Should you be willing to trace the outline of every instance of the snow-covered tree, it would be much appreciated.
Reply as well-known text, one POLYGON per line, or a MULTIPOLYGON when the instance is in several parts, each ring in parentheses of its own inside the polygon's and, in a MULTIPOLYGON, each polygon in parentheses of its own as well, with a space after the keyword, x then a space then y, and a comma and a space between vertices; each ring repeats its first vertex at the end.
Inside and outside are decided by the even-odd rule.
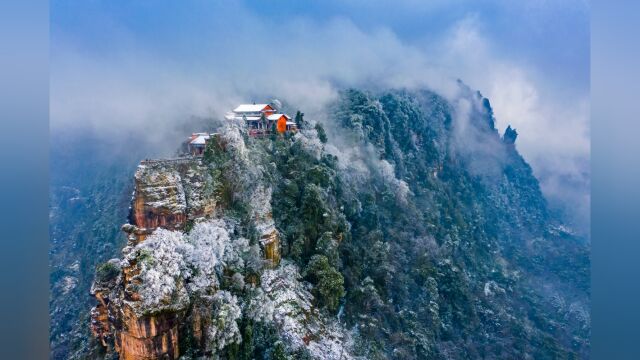
POLYGON ((218 291, 212 298, 212 312, 213 316, 212 321, 207 331, 207 340, 210 348, 219 350, 232 343, 240 343, 242 339, 238 323, 242 316, 242 312, 241 308, 238 304, 238 299, 233 295, 227 291, 218 291))
POLYGON ((201 291, 212 290, 219 285, 219 278, 224 268, 239 271, 244 268, 244 259, 250 251, 249 242, 245 237, 233 238, 231 234, 233 223, 218 219, 197 223, 186 238, 185 253, 185 259, 192 272, 189 285, 189 291, 201 291))
POLYGON ((197 223, 187 237, 187 241, 185 257, 192 271, 189 287, 190 291, 202 291, 211 288, 217 287, 219 283, 217 275, 222 269, 222 263, 226 247, 227 247, 230 240, 229 234, 222 220, 216 220, 205 222, 197 223))
POLYGON ((182 281, 188 272, 183 254, 184 240, 181 232, 162 229, 157 229, 153 234, 149 235, 145 241, 137 245, 134 249, 124 260, 129 263, 136 262, 140 269, 140 275, 141 284, 139 292, 143 305, 147 308, 152 308, 162 305, 168 305, 176 300, 176 295, 180 295, 178 299, 185 297, 182 281))

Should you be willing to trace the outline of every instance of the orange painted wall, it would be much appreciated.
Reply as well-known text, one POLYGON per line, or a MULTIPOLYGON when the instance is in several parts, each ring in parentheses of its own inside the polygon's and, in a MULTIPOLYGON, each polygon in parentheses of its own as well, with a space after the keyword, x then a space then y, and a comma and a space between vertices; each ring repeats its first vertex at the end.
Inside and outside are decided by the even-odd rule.
POLYGON ((287 128, 286 127, 286 118, 283 114, 278 120, 277 125, 277 129, 279 133, 283 133, 286 132, 287 128))

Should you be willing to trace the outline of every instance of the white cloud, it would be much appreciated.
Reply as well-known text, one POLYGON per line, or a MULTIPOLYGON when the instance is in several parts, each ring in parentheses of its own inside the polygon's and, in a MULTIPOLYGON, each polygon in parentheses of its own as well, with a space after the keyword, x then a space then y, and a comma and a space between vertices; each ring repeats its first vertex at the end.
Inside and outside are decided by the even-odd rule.
POLYGON ((71 39, 57 33, 52 44, 51 83, 51 125, 53 129, 86 126, 111 137, 124 133, 144 133, 160 142, 167 138, 166 128, 175 136, 175 124, 192 115, 219 117, 239 101, 259 100, 261 96, 277 96, 302 108, 308 118, 321 117, 324 106, 337 95, 336 86, 429 87, 451 99, 456 90, 453 79, 458 77, 490 99, 501 132, 509 123, 519 131, 517 146, 543 181, 543 188, 549 196, 560 196, 563 182, 557 179, 573 178, 588 184, 589 134, 589 102, 587 93, 559 91, 556 81, 545 77, 544 69, 538 69, 506 52, 499 52, 483 32, 483 24, 478 16, 471 15, 454 24, 443 36, 407 43, 383 26, 364 31, 346 18, 323 19, 293 18, 274 26, 272 21, 245 9, 233 7, 233 14, 220 13, 195 43, 198 50, 175 54, 159 53, 139 43, 134 35, 118 28, 119 48, 116 44, 107 58, 90 55, 74 45, 71 39), (234 29, 233 36, 229 36, 225 29, 234 29))
POLYGON ((429 52, 443 55, 437 60, 448 73, 455 73, 473 88, 479 90, 490 100, 496 119, 496 127, 502 132, 509 125, 517 129, 519 136, 516 143, 518 149, 532 166, 534 172, 539 179, 544 193, 554 205, 569 208, 576 226, 588 231, 590 204, 589 196, 590 122, 589 96, 587 91, 566 90, 553 79, 545 77, 543 70, 533 68, 530 64, 510 58, 508 53, 499 53, 488 39, 482 35, 482 26, 476 17, 470 16, 457 23, 439 42, 429 48, 429 52))
POLYGON ((419 49, 402 43, 390 30, 382 28, 367 34, 346 19, 334 19, 322 24, 302 19, 285 23, 277 29, 268 30, 266 24, 249 14, 243 21, 247 23, 247 28, 235 35, 233 44, 215 33, 202 40, 202 44, 217 43, 224 47, 179 58, 183 62, 156 54, 131 39, 123 41, 124 45, 108 57, 89 56, 68 43, 55 44, 52 51, 51 82, 51 120, 53 128, 86 124, 100 131, 114 132, 120 129, 136 131, 148 129, 149 124, 156 124, 156 130, 166 124, 193 114, 220 116, 235 103, 254 99, 259 96, 276 95, 300 106, 309 114, 319 113, 327 102, 336 97, 336 84, 354 86, 375 84, 386 87, 422 87, 428 85, 444 93, 453 91, 453 82, 433 69, 419 49))

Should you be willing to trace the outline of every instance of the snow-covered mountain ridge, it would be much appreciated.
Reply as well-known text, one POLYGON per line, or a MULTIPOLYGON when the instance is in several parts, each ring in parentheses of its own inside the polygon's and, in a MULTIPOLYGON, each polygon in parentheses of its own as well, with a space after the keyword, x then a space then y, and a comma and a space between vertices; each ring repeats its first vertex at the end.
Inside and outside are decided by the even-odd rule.
POLYGON ((489 101, 461 84, 459 97, 447 100, 429 91, 371 93, 346 89, 320 122, 297 117, 299 131, 254 139, 242 122, 227 121, 217 131, 201 157, 144 161, 137 168, 129 223, 121 227, 129 239, 120 257, 99 266, 92 290, 98 305, 92 310, 91 331, 107 357, 126 359, 199 358, 249 359, 448 358, 495 358, 586 357, 589 349, 589 246, 567 230, 561 219, 549 211, 532 171, 517 150, 514 130, 502 137, 497 133, 489 101))

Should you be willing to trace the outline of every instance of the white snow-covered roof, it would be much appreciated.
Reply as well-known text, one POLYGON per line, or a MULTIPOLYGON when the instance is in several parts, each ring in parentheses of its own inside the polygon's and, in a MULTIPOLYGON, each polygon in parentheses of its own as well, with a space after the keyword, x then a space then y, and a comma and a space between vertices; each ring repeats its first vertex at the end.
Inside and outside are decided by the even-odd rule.
POLYGON ((242 116, 234 115, 236 116, 226 117, 227 120, 236 120, 243 121, 241 120, 252 121, 256 121, 260 120, 261 117, 257 116, 242 116))
POLYGON ((195 145, 205 145, 207 140, 212 136, 216 134, 215 133, 211 134, 207 133, 193 133, 189 142, 190 144, 195 145))
POLYGON ((266 104, 242 104, 233 110, 233 111, 237 113, 250 112, 259 112, 261 111, 266 107, 270 105, 266 104))
POLYGON ((293 121, 287 121, 286 124, 289 125, 295 125, 297 124, 293 121))
POLYGON ((277 120, 284 115, 287 119, 291 119, 288 115, 279 113, 280 114, 273 114, 268 116, 267 119, 270 120, 277 120))
POLYGON ((190 142, 193 145, 204 145, 209 137, 207 136, 198 136, 190 142))

